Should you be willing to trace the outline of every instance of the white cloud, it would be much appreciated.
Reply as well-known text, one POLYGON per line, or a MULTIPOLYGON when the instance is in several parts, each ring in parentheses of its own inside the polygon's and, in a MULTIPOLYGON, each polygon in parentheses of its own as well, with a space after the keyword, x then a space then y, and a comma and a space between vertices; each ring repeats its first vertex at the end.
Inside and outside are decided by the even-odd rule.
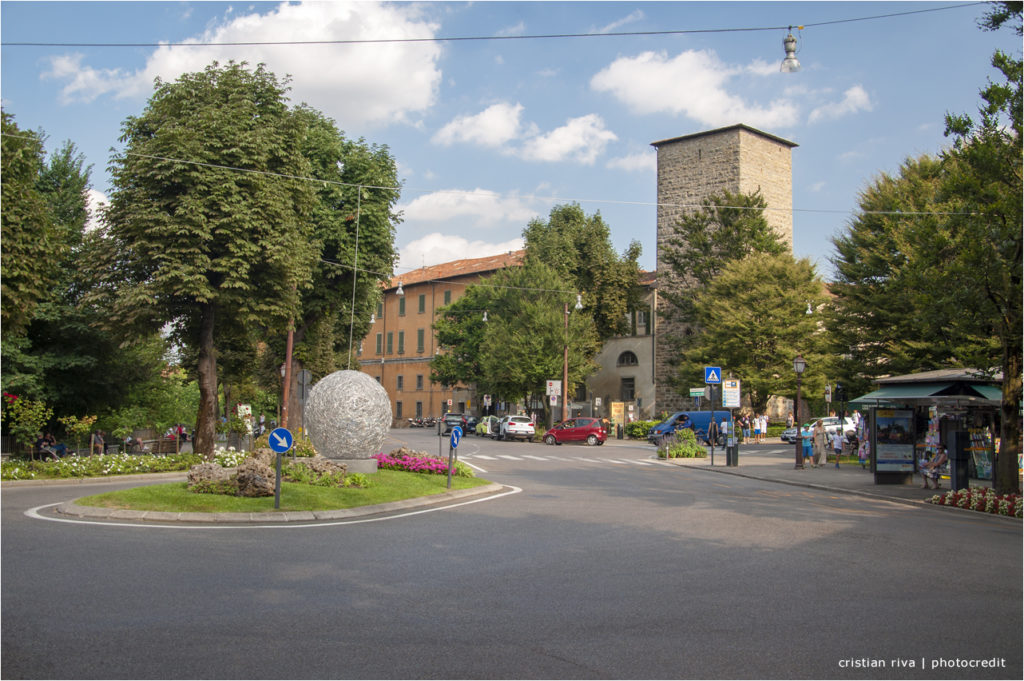
POLYGON ((85 227, 85 231, 89 232, 99 228, 101 225, 101 221, 99 213, 101 209, 109 205, 109 200, 107 196, 101 192, 91 188, 87 190, 87 204, 88 218, 85 227))
MULTIPOLYGON (((280 78, 292 74, 292 103, 306 102, 347 126, 405 121, 411 113, 424 111, 434 103, 442 75, 437 65, 443 48, 437 42, 398 43, 309 45, 298 48, 294 45, 198 46, 163 46, 155 49, 142 69, 133 72, 93 68, 82 63, 83 58, 76 54, 51 58, 50 70, 43 77, 66 80, 61 102, 89 101, 108 94, 118 97, 143 97, 149 95, 155 76, 171 82, 184 73, 200 71, 212 62, 246 61, 252 66, 262 62, 280 78)), ((284 2, 263 14, 252 11, 244 16, 227 11, 221 21, 187 43, 234 42, 274 42, 390 38, 432 38, 440 27, 423 19, 417 5, 368 2, 284 2)))
POLYGON ((810 187, 810 191, 817 193, 821 191, 827 184, 823 181, 819 181, 814 183, 810 187))
POLYGON ((514 139, 520 134, 521 124, 520 119, 524 107, 520 104, 497 103, 475 115, 457 117, 439 130, 431 139, 435 143, 448 146, 456 142, 473 143, 488 147, 499 147, 514 139))
POLYGON ((523 225, 539 214, 524 198, 515 195, 503 196, 495 192, 477 188, 471 191, 450 190, 437 192, 421 196, 398 208, 403 212, 403 218, 406 225, 417 222, 445 222, 468 219, 477 227, 490 227, 497 224, 508 222, 523 225))
POLYGON ((642 20, 646 16, 642 10, 637 9, 625 17, 609 24, 604 27, 591 31, 598 33, 610 33, 615 32, 622 26, 642 20))
POLYGON ((741 96, 728 92, 727 85, 730 79, 741 74, 756 71, 757 61, 748 70, 722 63, 714 52, 706 50, 687 50, 672 58, 665 53, 646 52, 634 57, 621 57, 591 78, 591 87, 597 91, 610 93, 639 114, 668 113, 685 116, 706 125, 717 127, 741 122, 767 129, 793 126, 797 121, 797 107, 789 101, 781 98, 766 105, 759 105, 745 101, 741 96))
POLYGON ((610 169, 620 169, 628 171, 644 171, 655 172, 657 168, 657 153, 653 152, 642 152, 626 156, 610 159, 605 166, 610 169))
POLYGON ((591 165, 610 143, 618 139, 614 133, 606 129, 603 120, 595 113, 567 120, 565 125, 542 134, 534 123, 523 123, 522 116, 524 108, 521 104, 497 103, 477 114, 457 117, 442 127, 432 138, 432 142, 447 146, 457 143, 467 143, 500 150, 505 154, 516 156, 525 160, 553 162, 568 161, 591 165))
POLYGON ((400 248, 397 270, 399 274, 410 270, 460 259, 484 257, 522 249, 524 244, 523 238, 516 238, 505 242, 495 243, 477 240, 470 240, 460 236, 442 234, 435 232, 415 240, 400 248))
POLYGON ((808 123, 812 124, 818 121, 838 118, 861 111, 871 111, 874 107, 867 92, 858 84, 845 91, 842 101, 825 104, 812 110, 808 118, 808 123))
POLYGON ((573 160, 590 166, 604 150, 607 144, 618 139, 614 133, 605 128, 603 120, 595 113, 571 119, 565 125, 545 134, 527 140, 521 152, 521 156, 528 160, 555 161, 573 160))

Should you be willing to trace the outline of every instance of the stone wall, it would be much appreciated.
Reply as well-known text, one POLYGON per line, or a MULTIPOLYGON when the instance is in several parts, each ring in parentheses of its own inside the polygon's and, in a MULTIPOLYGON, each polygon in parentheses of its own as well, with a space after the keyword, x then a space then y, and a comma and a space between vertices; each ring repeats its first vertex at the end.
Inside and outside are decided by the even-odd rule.
MULTIPOLYGON (((672 275, 664 258, 673 226, 685 213, 697 211, 704 197, 724 191, 751 193, 759 189, 768 206, 765 216, 769 223, 788 244, 792 245, 792 181, 791 150, 794 143, 743 125, 729 127, 652 143, 657 148, 657 180, 658 200, 657 223, 657 286, 659 292, 684 290, 688 285, 672 275)), ((655 322, 656 348, 655 352, 656 412, 671 412, 692 407, 691 401, 679 394, 672 384, 675 366, 670 338, 684 334, 687 329, 668 315, 671 306, 659 295, 655 322)))

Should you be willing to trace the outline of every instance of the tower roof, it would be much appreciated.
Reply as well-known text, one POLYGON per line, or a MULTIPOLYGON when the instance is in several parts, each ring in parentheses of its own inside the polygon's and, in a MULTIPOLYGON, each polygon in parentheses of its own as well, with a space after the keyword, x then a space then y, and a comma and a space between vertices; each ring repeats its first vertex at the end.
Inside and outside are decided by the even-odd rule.
POLYGON ((650 143, 655 147, 667 144, 696 138, 704 136, 709 136, 728 132, 736 130, 743 130, 766 138, 787 146, 791 148, 800 146, 796 143, 785 139, 759 130, 744 124, 737 124, 735 125, 667 139, 650 143))

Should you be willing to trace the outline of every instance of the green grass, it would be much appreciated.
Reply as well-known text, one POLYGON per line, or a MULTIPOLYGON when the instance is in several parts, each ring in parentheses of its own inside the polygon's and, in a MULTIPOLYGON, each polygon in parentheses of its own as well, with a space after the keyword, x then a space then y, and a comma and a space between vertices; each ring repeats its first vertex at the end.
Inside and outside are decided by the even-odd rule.
MULTIPOLYGON (((433 495, 447 491, 447 476, 388 470, 380 470, 367 476, 372 485, 366 488, 332 488, 285 482, 281 485, 280 511, 338 510, 433 495)), ((187 482, 177 482, 168 484, 150 485, 95 495, 76 500, 79 505, 121 509, 178 512, 274 512, 274 497, 249 498, 207 494, 198 494, 187 491, 187 482)), ((489 484, 488 480, 452 476, 452 489, 466 489, 489 484)))

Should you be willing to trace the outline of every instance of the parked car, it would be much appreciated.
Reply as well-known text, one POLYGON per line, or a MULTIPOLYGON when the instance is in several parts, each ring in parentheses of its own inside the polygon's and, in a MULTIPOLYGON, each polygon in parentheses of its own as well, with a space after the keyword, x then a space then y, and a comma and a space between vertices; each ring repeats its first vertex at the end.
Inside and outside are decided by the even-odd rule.
POLYGON ((525 441, 531 441, 535 434, 535 427, 531 419, 526 416, 506 416, 501 418, 499 425, 499 430, 498 439, 521 439, 525 441))
POLYGON ((496 416, 495 415, 481 417, 475 428, 476 435, 486 437, 496 438, 499 431, 499 423, 500 419, 496 416))
POLYGON ((566 442, 584 442, 590 446, 603 444, 607 438, 607 432, 601 419, 586 417, 578 417, 573 419, 568 419, 554 426, 545 433, 544 442, 549 445, 560 445, 566 442))
POLYGON ((795 444, 798 437, 798 428, 794 426, 784 430, 781 434, 782 441, 791 444, 795 444))
POLYGON ((464 434, 467 435, 474 433, 477 425, 478 421, 477 417, 472 415, 466 415, 466 422, 464 428, 464 434))
POLYGON ((846 431, 855 430, 855 425, 853 419, 848 417, 841 421, 840 417, 831 416, 826 417, 820 417, 811 421, 811 428, 813 429, 819 420, 823 423, 826 433, 830 435, 838 431, 845 435, 846 431))
POLYGON ((444 423, 444 427, 443 432, 446 433, 450 432, 454 426, 459 426, 465 435, 467 421, 466 416, 460 413, 451 412, 444 415, 443 419, 444 423))

